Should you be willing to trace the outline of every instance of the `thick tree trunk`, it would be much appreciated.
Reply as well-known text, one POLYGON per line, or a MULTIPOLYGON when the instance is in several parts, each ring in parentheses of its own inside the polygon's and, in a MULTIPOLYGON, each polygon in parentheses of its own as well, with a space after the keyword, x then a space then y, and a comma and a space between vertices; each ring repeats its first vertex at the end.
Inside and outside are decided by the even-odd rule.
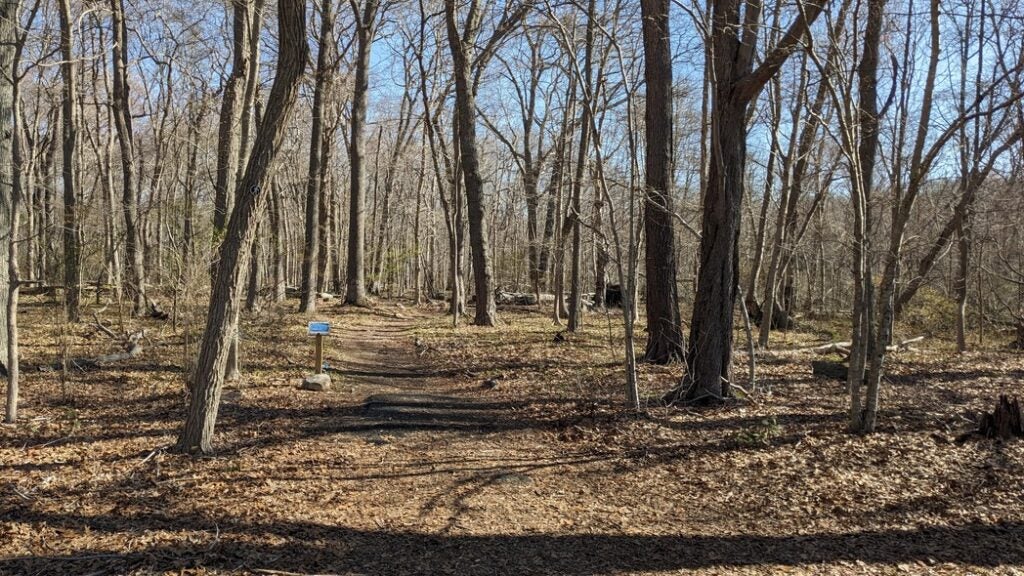
POLYGON ((264 189, 268 181, 269 170, 280 147, 297 96, 299 84, 308 56, 306 41, 304 2, 297 0, 278 0, 278 13, 281 44, 279 50, 277 73, 270 93, 266 115, 259 127, 247 167, 239 186, 239 193, 220 253, 220 259, 195 375, 191 388, 190 404, 184 427, 178 439, 177 448, 182 451, 208 453, 212 451, 212 440, 225 374, 231 330, 238 313, 239 301, 245 277, 246 259, 255 234, 255 225, 265 200, 264 189))
MULTIPOLYGON (((476 135, 476 109, 474 89, 471 85, 471 63, 468 51, 472 49, 476 38, 459 35, 455 10, 455 0, 445 0, 445 10, 448 39, 453 59, 453 70, 456 92, 456 106, 455 115, 460 128, 458 145, 460 149, 462 174, 465 187, 476 300, 475 325, 492 326, 497 323, 495 296, 492 287, 492 274, 483 186, 483 181, 480 172, 476 135)), ((466 29, 475 33, 478 23, 471 21, 466 23, 466 29)))
POLYGON ((714 401, 730 396, 731 368, 731 354, 733 343, 733 317, 739 261, 737 247, 739 234, 746 147, 745 105, 724 105, 729 99, 720 84, 716 88, 712 135, 713 160, 710 164, 708 186, 704 199, 702 235, 700 246, 700 269, 687 357, 690 386, 686 399, 693 401, 714 401))
POLYGON ((821 14, 824 3, 812 3, 805 6, 790 28, 754 70, 752 66, 758 31, 759 5, 747 4, 740 23, 739 0, 720 0, 712 3, 713 79, 711 121, 711 157, 707 186, 703 201, 703 217, 700 247, 700 266, 686 359, 689 371, 684 382, 668 399, 677 400, 681 394, 690 402, 713 402, 730 396, 733 314, 738 286, 739 257, 738 248, 745 174, 747 117, 749 105, 797 47, 813 21, 821 14))
POLYGON ((677 272, 671 188, 673 159, 673 89, 669 15, 669 0, 642 0, 643 29, 645 62, 645 77, 647 89, 645 120, 646 124, 646 177, 644 210, 646 297, 646 308, 648 336, 645 353, 645 361, 663 364, 682 359, 684 346, 678 300, 676 276, 677 272))
POLYGON ((366 0, 361 14, 354 14, 358 22, 356 27, 357 47, 351 120, 351 132, 349 153, 350 171, 350 205, 345 303, 364 307, 367 303, 365 271, 365 233, 366 229, 364 157, 365 135, 370 58, 375 28, 376 14, 379 4, 379 0, 366 0))

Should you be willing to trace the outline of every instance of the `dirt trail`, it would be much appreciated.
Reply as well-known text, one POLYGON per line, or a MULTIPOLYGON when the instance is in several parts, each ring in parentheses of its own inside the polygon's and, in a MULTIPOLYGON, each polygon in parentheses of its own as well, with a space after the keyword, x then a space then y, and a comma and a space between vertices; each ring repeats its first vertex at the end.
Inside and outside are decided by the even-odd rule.
MULTIPOLYGON (((0 428, 0 574, 193 575, 308 574, 609 575, 630 574, 894 574, 1007 574, 1024 567, 1023 446, 939 442, 966 409, 988 407, 997 390, 1019 389, 1020 357, 996 357, 980 378, 963 383, 964 359, 938 366, 949 374, 889 388, 895 432, 853 437, 842 430, 843 396, 792 362, 768 363, 762 370, 777 382, 771 401, 703 411, 652 409, 645 419, 619 413, 620 371, 608 360, 606 327, 593 322, 568 342, 552 343, 553 329, 546 315, 506 312, 507 325, 496 329, 450 328, 435 314, 382 303, 376 311, 331 305, 321 312, 335 324, 326 353, 335 387, 326 392, 300 390, 298 383, 309 371, 310 343, 304 332, 307 316, 285 308, 249 319, 245 380, 221 402, 213 457, 198 458, 167 452, 181 426, 184 404, 179 346, 149 346, 146 358, 76 375, 69 399, 56 378, 35 371, 25 372, 24 425, 0 428)), ((53 311, 41 306, 27 309, 25 348, 29 362, 40 362, 53 341, 44 318, 53 311)), ((665 384, 668 371, 641 366, 646 389, 665 384)), ((916 371, 937 369, 924 362, 908 365, 916 371)))
POLYGON ((506 403, 489 401, 479 395, 478 388, 467 383, 465 373, 431 367, 417 352, 414 336, 418 318, 381 312, 342 324, 335 338, 335 354, 327 357, 330 373, 339 389, 362 399, 363 409, 360 418, 366 425, 375 422, 383 429, 428 430, 473 428, 486 429, 509 416, 503 412, 510 406, 506 403))

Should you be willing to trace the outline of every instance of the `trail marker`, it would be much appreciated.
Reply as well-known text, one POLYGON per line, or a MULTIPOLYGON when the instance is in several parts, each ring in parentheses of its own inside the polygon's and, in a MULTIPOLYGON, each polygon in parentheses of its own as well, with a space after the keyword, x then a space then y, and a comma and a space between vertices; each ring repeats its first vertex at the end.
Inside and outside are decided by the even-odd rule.
POLYGON ((309 390, 320 391, 330 390, 331 386, 331 380, 329 375, 324 372, 324 337, 330 334, 330 323, 325 321, 312 321, 308 323, 308 334, 315 337, 315 368, 314 373, 303 380, 302 388, 309 390))
POLYGON ((330 323, 325 321, 313 321, 308 323, 308 334, 315 337, 315 370, 314 374, 319 374, 324 372, 323 368, 324 362, 324 348, 323 344, 324 336, 330 334, 330 323))

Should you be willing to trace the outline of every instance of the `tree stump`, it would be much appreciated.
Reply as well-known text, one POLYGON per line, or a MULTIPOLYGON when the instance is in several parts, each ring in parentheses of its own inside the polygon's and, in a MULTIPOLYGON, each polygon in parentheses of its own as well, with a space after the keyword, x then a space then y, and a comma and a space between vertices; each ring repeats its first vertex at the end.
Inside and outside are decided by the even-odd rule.
POLYGON ((1024 437, 1024 427, 1022 427, 1022 415, 1018 397, 1011 399, 1006 395, 1001 395, 993 412, 982 414, 978 429, 978 433, 988 438, 998 438, 1007 441, 1013 437, 1024 437))
POLYGON ((1015 331, 1016 335, 1015 340, 1011 344, 1011 349, 1024 350, 1024 318, 1020 318, 1017 322, 1015 326, 1015 331))
POLYGON ((814 360, 811 362, 812 368, 812 372, 814 376, 841 381, 846 381, 848 377, 848 368, 844 363, 824 360, 814 360))

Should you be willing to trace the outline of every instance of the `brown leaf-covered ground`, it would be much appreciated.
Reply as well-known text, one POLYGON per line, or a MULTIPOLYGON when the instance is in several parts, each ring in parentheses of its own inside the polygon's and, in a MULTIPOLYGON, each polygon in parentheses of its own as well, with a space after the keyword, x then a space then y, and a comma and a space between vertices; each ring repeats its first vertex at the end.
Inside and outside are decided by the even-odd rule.
MULTIPOLYGON (((244 379, 226 390, 217 428, 217 455, 197 458, 169 453, 186 404, 183 361, 192 357, 199 323, 146 321, 145 349, 137 359, 99 369, 50 371, 64 353, 73 358, 107 354, 117 347, 90 322, 62 329, 59 309, 42 298, 26 298, 22 315, 24 396, 21 423, 0 428, 0 574, 681 574, 1024 574, 1024 443, 952 442, 1001 393, 1023 393, 1024 361, 1019 354, 992 351, 957 357, 939 340, 897 357, 884 391, 881 431, 865 438, 844 433, 846 400, 842 384, 812 377, 809 353, 792 351, 822 339, 810 333, 778 335, 775 354, 761 359, 758 375, 773 391, 721 408, 695 410, 649 406, 640 418, 622 412, 621 330, 618 316, 590 315, 584 332, 555 343, 557 328, 540 311, 503 310, 501 328, 452 327, 439 310, 383 303, 372 310, 346 308, 327 302, 318 316, 335 323, 327 355, 336 387, 331 393, 298 390, 312 351, 303 317, 288 309, 265 311, 243 327, 244 379)), ((656 399, 678 378, 682 368, 642 367, 644 396, 656 399)), ((107 308, 99 315, 114 331, 127 330, 107 308)), ((737 356, 737 373, 744 373, 745 358, 737 356)))

